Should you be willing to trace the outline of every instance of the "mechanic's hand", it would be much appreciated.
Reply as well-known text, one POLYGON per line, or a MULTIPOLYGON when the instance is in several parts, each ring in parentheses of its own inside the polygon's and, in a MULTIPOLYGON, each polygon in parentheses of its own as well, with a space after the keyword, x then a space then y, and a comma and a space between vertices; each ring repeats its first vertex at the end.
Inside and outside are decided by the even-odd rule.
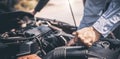
POLYGON ((43 59, 41 58, 35 54, 31 54, 31 55, 22 56, 17 58, 18 59, 43 59))
POLYGON ((73 39, 73 40, 72 39, 70 43, 67 44, 70 45, 76 42, 75 42, 80 40, 82 42, 87 46, 89 47, 92 46, 93 43, 96 42, 99 38, 100 37, 100 33, 96 31, 93 27, 87 27, 80 30, 79 30, 73 33, 74 35, 76 35, 76 38, 73 39), (78 40, 78 39, 80 39, 78 40), (73 42, 71 43, 71 42, 73 42))

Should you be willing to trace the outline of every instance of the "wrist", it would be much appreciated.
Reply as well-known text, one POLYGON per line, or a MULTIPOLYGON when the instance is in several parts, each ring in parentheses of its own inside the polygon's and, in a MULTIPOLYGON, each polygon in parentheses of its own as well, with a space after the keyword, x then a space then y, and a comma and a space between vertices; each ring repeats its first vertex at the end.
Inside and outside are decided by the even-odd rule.
POLYGON ((94 27, 91 27, 91 28, 95 33, 99 38, 101 35, 101 33, 97 31, 94 27))

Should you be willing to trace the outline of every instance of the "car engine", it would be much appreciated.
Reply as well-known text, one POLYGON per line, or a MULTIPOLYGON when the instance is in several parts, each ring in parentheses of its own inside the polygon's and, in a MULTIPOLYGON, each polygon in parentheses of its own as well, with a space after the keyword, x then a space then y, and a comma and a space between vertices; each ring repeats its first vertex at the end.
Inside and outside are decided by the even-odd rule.
POLYGON ((28 13, 19 11, 20 12, 15 12, 0 14, 1 15, 0 18, 1 26, 0 24, 1 29, 0 34, 0 53, 3 53, 1 54, 0 54, 0 58, 5 59, 15 59, 19 56, 21 56, 29 54, 33 54, 33 53, 37 54, 41 57, 45 55, 50 51, 57 47, 62 46, 64 46, 68 41, 74 37, 74 36, 70 34, 77 29, 73 26, 63 22, 52 19, 41 18, 37 18, 28 13), (5 20, 2 20, 3 19, 5 20), (68 29, 70 30, 67 30, 68 29))

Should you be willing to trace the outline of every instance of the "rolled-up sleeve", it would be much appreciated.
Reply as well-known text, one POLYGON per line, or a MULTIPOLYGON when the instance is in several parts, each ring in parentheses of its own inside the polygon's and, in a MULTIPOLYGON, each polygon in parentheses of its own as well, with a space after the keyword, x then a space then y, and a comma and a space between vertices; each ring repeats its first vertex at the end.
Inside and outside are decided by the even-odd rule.
POLYGON ((93 26, 96 30, 102 34, 102 36, 107 37, 109 33, 115 29, 120 23, 120 1, 115 0, 117 1, 112 1, 109 6, 107 10, 106 9, 106 13, 105 11, 100 18, 93 24, 93 26))

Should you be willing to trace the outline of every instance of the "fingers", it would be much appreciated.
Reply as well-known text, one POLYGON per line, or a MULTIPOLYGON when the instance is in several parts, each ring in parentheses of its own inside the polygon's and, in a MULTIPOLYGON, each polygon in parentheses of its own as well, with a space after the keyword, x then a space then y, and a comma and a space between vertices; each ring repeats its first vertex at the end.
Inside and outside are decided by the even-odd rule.
POLYGON ((77 42, 78 40, 78 32, 77 31, 72 33, 72 34, 76 36, 73 38, 74 42, 77 42))
POLYGON ((67 46, 70 46, 75 44, 78 40, 78 33, 76 32, 71 33, 75 36, 75 37, 68 42, 67 46))
POLYGON ((93 43, 92 39, 93 40, 90 36, 91 36, 89 32, 86 30, 81 30, 77 31, 78 33, 79 42, 80 40, 82 44, 83 43, 85 46, 90 47, 91 47, 93 43))
POLYGON ((85 44, 87 47, 91 47, 92 45, 92 43, 90 39, 85 39, 87 40, 81 39, 81 42, 85 44))
POLYGON ((71 46, 75 44, 76 42, 75 43, 74 39, 71 39, 66 46, 71 46))
POLYGON ((97 37, 96 39, 96 34, 93 33, 95 33, 93 29, 94 28, 89 27, 85 27, 87 28, 84 28, 73 33, 75 35, 77 35, 77 39, 78 37, 77 42, 79 38, 79 42, 80 41, 88 47, 92 46, 92 44, 96 41, 97 37))
POLYGON ((72 33, 72 34, 76 36, 77 34, 78 36, 78 32, 77 31, 72 33))
POLYGON ((75 39, 74 37, 73 41, 71 41, 69 45, 75 44, 78 40, 79 41, 86 45, 88 47, 92 46, 92 44, 98 40, 100 36, 100 35, 96 30, 95 31, 93 27, 88 27, 81 29, 75 32, 73 32, 73 35, 75 35, 75 39))

